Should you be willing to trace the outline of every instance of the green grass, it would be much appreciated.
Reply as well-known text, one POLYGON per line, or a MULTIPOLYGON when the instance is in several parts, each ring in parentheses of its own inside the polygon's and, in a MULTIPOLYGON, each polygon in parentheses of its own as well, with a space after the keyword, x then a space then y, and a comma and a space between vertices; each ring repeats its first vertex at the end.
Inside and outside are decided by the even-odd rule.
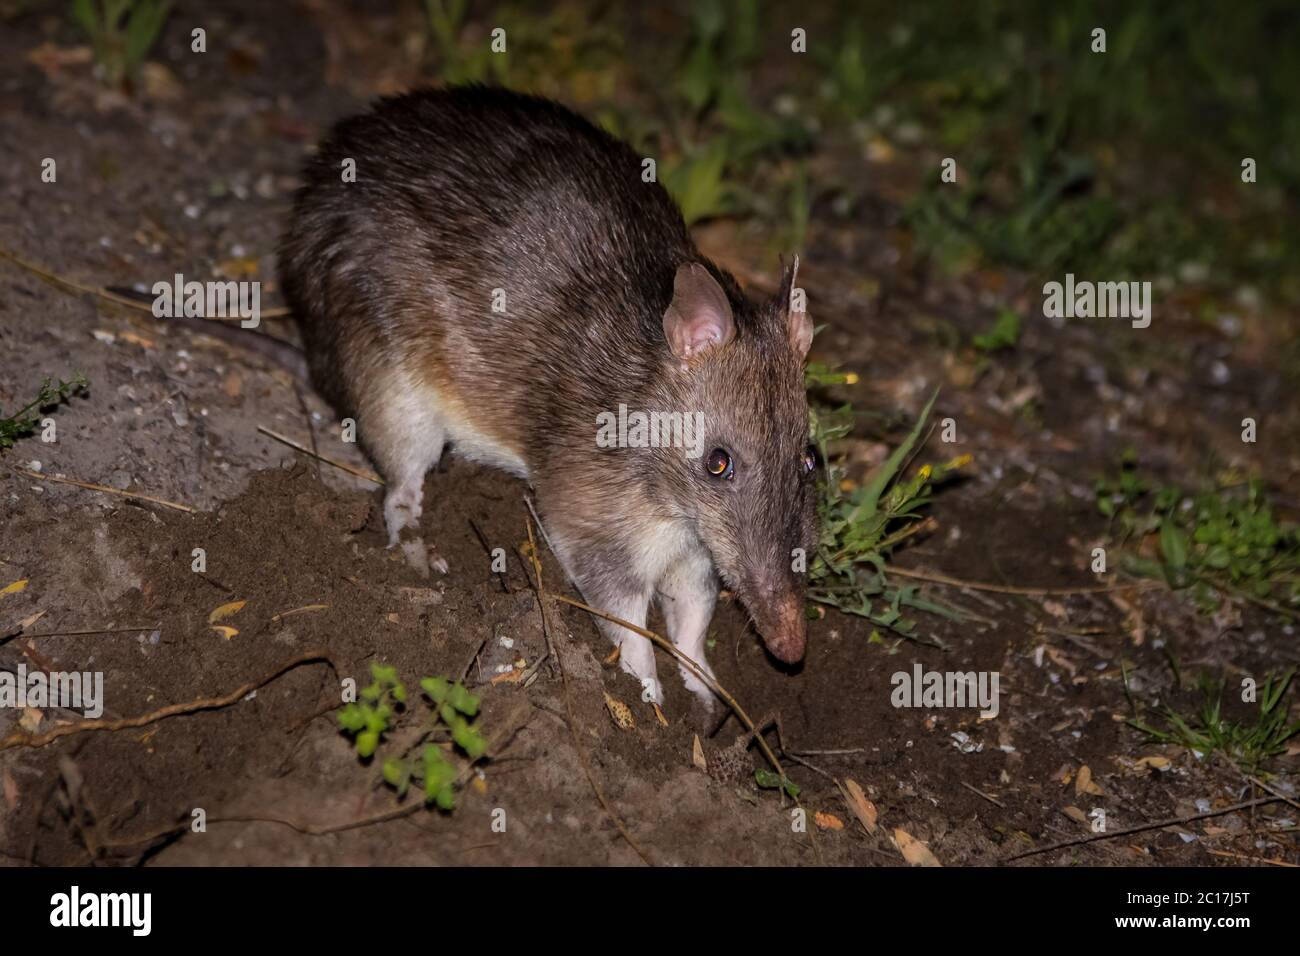
POLYGON ((1116 280, 1173 277, 1188 262, 1207 267, 1197 286, 1207 302, 1226 303, 1243 283, 1300 302, 1300 217, 1283 212, 1300 188, 1300 125, 1300 25, 1287 0, 1266 0, 1238 8, 1197 1, 1164 9, 1073 0, 1044 5, 1001 0, 972 5, 840 2, 791 19, 771 0, 701 0, 674 8, 651 26, 611 5, 595 10, 563 2, 544 16, 512 2, 471 11, 465 0, 425 0, 440 77, 447 81, 498 80, 577 102, 658 164, 660 179, 681 204, 689 224, 727 218, 755 226, 754 232, 791 252, 809 242, 809 230, 834 228, 834 218, 812 212, 819 200, 856 195, 872 177, 859 158, 868 142, 886 141, 898 166, 917 170, 915 190, 902 211, 920 252, 955 272, 989 265, 1054 276, 1068 269, 1116 280), (958 160, 958 183, 945 185, 928 165, 937 154, 958 160), (509 24, 509 54, 488 53, 486 30, 509 24), (808 53, 792 54, 788 29, 796 21, 808 30, 808 53), (1260 164, 1257 184, 1240 182, 1240 161, 1249 155, 1260 164), (1090 52, 1092 28, 1107 29, 1107 53, 1090 52))
POLYGON ((1097 509, 1110 518, 1123 546, 1122 568, 1135 575, 1163 580, 1173 589, 1190 589, 1199 607, 1208 612, 1219 608, 1225 594, 1249 600, 1285 617, 1300 618, 1300 528, 1277 519, 1261 486, 1255 481, 1192 493, 1176 486, 1153 484, 1139 474, 1133 454, 1127 454, 1117 475, 1097 481, 1097 509), (1147 542, 1146 554, 1140 549, 1147 542))
MULTIPOLYGON (((937 466, 925 465, 905 479, 902 475, 925 430, 937 393, 929 400, 908 436, 861 485, 848 480, 845 457, 836 453, 836 443, 852 431, 857 412, 848 404, 833 409, 810 399, 810 427, 812 440, 825 467, 818 504, 821 534, 815 558, 809 566, 809 599, 815 603, 835 608, 915 640, 916 623, 906 615, 907 609, 921 610, 959 621, 961 616, 952 609, 920 597, 915 586, 894 584, 887 578, 886 561, 894 548, 916 530, 936 484, 965 463, 962 458, 937 466)), ((855 376, 831 371, 819 363, 810 363, 806 377, 810 389, 853 382, 855 376)))
POLYGON ((1233 720, 1224 715, 1225 682, 1203 674, 1200 679, 1201 702, 1195 713, 1184 716, 1166 704, 1156 713, 1163 726, 1158 728, 1135 718, 1128 723, 1155 741, 1183 746, 1202 757, 1220 753, 1247 771, 1257 772, 1270 760, 1284 752, 1289 741, 1300 733, 1300 720, 1288 722, 1288 709, 1285 698, 1295 673, 1294 667, 1280 676, 1270 673, 1257 689, 1257 711, 1252 720, 1233 720))
POLYGON ((89 386, 82 373, 75 373, 70 381, 59 380, 56 385, 53 379, 47 378, 42 382, 35 399, 8 416, 0 416, 0 452, 12 448, 18 440, 34 434, 40 422, 40 414, 43 410, 52 408, 69 399, 71 395, 89 386))
POLYGON ((72 7, 73 17, 90 39, 101 76, 106 85, 116 88, 129 88, 136 78, 140 67, 154 45, 171 10, 171 0, 74 0, 72 7))

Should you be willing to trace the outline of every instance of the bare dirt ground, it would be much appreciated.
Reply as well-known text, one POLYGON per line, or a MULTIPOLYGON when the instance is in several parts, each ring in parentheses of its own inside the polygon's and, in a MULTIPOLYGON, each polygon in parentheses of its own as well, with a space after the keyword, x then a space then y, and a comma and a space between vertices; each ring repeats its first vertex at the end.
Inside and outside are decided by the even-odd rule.
MULTIPOLYGON (((0 667, 103 671, 109 720, 227 694, 315 654, 232 703, 140 726, 0 750, 0 860, 44 864, 636 864, 639 857, 598 802, 582 760, 635 841, 656 864, 901 864, 896 829, 924 842, 943 865, 986 864, 1091 832, 1085 818, 1103 809, 1109 832, 1217 809, 1261 794, 1228 764, 1150 742, 1124 721, 1158 699, 1190 706, 1195 694, 1175 689, 1168 659, 1236 681, 1297 662, 1295 626, 1249 603, 1202 615, 1185 595, 1154 585, 1093 594, 1087 589, 1133 581, 1089 572, 1091 549, 1109 544, 1092 485, 1132 445, 1159 474, 1200 473, 1210 459, 1266 474, 1284 510, 1296 511, 1300 410, 1280 363, 1278 327, 1250 317, 1231 336, 1166 301, 1149 331, 1108 320, 1029 321, 1012 359, 986 364, 952 342, 986 327, 992 301, 1036 301, 1014 274, 949 279, 917 266, 898 227, 896 204, 883 186, 848 236, 813 233, 801 275, 820 324, 814 355, 862 372, 844 396, 877 414, 856 435, 864 466, 899 442, 933 387, 942 386, 936 414, 959 425, 955 447, 933 438, 920 461, 972 454, 975 464, 929 507, 936 526, 897 555, 900 568, 994 585, 982 591, 923 585, 972 613, 963 624, 921 615, 917 642, 832 611, 811 623, 809 658, 793 673, 772 664, 740 609, 724 600, 714 623, 711 657, 719 679, 755 718, 779 713, 785 745, 812 766, 786 761, 807 810, 834 815, 844 828, 792 827, 791 804, 746 778, 719 783, 691 763, 697 721, 671 662, 660 657, 668 698, 662 727, 582 610, 548 601, 545 612, 565 668, 581 753, 567 723, 565 682, 545 665, 529 687, 507 679, 545 652, 541 610, 517 548, 527 539, 525 485, 454 461, 428 477, 425 524, 451 565, 446 577, 422 579, 385 549, 377 486, 297 453, 258 430, 267 428, 362 470, 371 467, 340 435, 332 410, 262 358, 0 264, 0 410, 23 404, 43 376, 83 371, 91 387, 57 410, 58 442, 26 439, 5 455, 0 473, 0 586, 25 578, 26 589, 0 597, 0 667), (340 832, 316 833, 400 806, 334 725, 340 677, 364 679, 371 660, 395 665, 405 678, 462 673, 482 698, 484 728, 508 737, 451 813, 427 810, 340 832), (890 675, 919 665, 936 670, 999 672, 1000 714, 892 707, 890 675), (188 513, 16 472, 27 468, 188 505, 188 513), (880 815, 875 834, 857 823, 832 779, 857 781, 880 815), (245 600, 227 638, 207 623, 215 607, 245 600), (632 707, 635 728, 619 729, 605 709, 606 693, 632 707), (1240 442, 1240 420, 1250 414, 1264 423, 1258 444, 1240 442), (487 553, 499 546, 510 556, 506 573, 493 574, 487 553), (191 572, 192 550, 206 549, 207 573, 191 572), (206 831, 190 828, 197 807, 206 813, 206 831)), ((84 66, 34 66, 27 55, 42 43, 78 43, 58 17, 25 14, 0 31, 0 247, 87 286, 147 284, 175 274, 261 278, 265 307, 275 306, 274 247, 303 150, 334 119, 358 108, 377 90, 412 82, 374 40, 400 31, 400 17, 377 16, 368 45, 319 28, 308 4, 268 13, 259 4, 227 3, 207 20, 221 51, 188 58, 184 23, 173 22, 155 55, 174 75, 134 101, 98 100, 84 66), (58 183, 40 181, 41 158, 57 158, 58 183)), ((1273 805, 1027 856, 1022 865, 1237 865, 1265 858, 1300 863, 1294 806, 1273 805)), ((770 289, 777 264, 725 223, 699 229, 701 245, 748 284, 770 289)), ((0 709, 0 735, 54 730, 79 716, 49 708, 42 714, 0 709)), ((1276 784, 1294 794, 1297 755, 1278 758, 1276 784)), ((713 754, 742 730, 734 718, 702 746, 713 754)), ((544 547, 544 582, 572 595, 544 547)))

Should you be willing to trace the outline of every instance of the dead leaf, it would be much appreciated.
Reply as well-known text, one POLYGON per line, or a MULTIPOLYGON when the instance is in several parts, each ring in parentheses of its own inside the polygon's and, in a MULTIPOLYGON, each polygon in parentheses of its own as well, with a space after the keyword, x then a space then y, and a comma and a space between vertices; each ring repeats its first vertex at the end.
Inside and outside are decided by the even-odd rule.
POLYGON ((218 275, 225 278, 238 280, 243 279, 250 279, 256 277, 259 271, 259 264, 257 259, 253 257, 236 257, 218 262, 214 269, 218 275))
POLYGON ((616 663, 619 659, 621 651, 621 646, 616 646, 613 650, 604 660, 604 664, 609 665, 616 663))
POLYGON ((814 815, 814 820, 819 829, 828 830, 840 831, 844 829, 844 823, 836 816, 828 812, 817 811, 814 815))
POLYGON ((29 734, 35 733, 43 718, 43 712, 37 708, 27 707, 24 710, 22 715, 19 720, 20 727, 29 734))
POLYGON ((869 834, 874 834, 877 829, 878 812, 875 806, 866 796, 860 785, 850 778, 845 780, 844 786, 847 793, 846 802, 850 810, 857 818, 869 834))
POLYGON ((707 772, 707 761, 704 754, 699 736, 694 734, 692 750, 692 763, 697 769, 707 772))
POLYGON ((669 723, 658 703, 652 703, 653 711, 658 721, 662 727, 668 727, 669 723))
POLYGON ((232 399, 238 399, 242 393, 243 381, 242 375, 236 370, 231 369, 224 378, 222 384, 222 389, 226 396, 232 399))
POLYGON ((893 842, 908 863, 914 866, 938 867, 943 866, 926 845, 912 836, 904 830, 895 828, 893 836, 893 842))
POLYGON ((29 628, 47 613, 47 610, 43 609, 21 620, 18 624, 18 631, 25 631, 29 628))
POLYGON ((223 619, 231 616, 243 609, 247 602, 242 600, 221 605, 215 609, 209 614, 208 619, 209 624, 214 624, 223 619))
POLYGON ((286 618, 300 614, 316 612, 322 610, 328 609, 329 605, 325 604, 314 604, 300 607, 276 614, 271 619, 271 623, 278 623, 286 618))
POLYGON ((607 709, 616 726, 623 730, 628 730, 635 727, 635 722, 631 711, 628 706, 605 692, 604 701, 607 709))
POLYGON ((41 70, 48 77, 55 75, 64 67, 85 65, 93 62, 95 56, 90 46, 60 47, 46 41, 27 53, 26 60, 41 70))
POLYGON ((1066 806, 1062 811, 1066 816, 1086 827, 1090 827, 1088 818, 1085 812, 1077 807, 1073 806, 1066 806))
POLYGON ((1042 602, 1042 608, 1058 620, 1063 622, 1068 619, 1068 613, 1065 607, 1061 602, 1049 599, 1042 602))
POLYGON ((8 585, 0 590, 0 596, 22 592, 26 587, 30 579, 20 579, 8 585))
POLYGON ((209 628, 227 640, 231 639, 239 633, 239 629, 224 625, 216 625, 209 628))
POLYGON ((1158 755, 1153 755, 1139 758, 1136 762, 1139 767, 1146 767, 1155 770, 1162 771, 1170 769, 1172 762, 1169 758, 1158 755))
POLYGON ((155 341, 144 336, 135 333, 129 330, 124 330, 118 333, 118 338, 126 342, 136 345, 145 349, 153 349, 157 346, 155 341))
POLYGON ((19 791, 17 783, 8 768, 4 768, 3 775, 0 780, 6 804, 11 812, 17 807, 19 800, 19 791))
POLYGON ((1103 795, 1103 790, 1092 780, 1092 773, 1088 765, 1083 765, 1080 769, 1075 779, 1075 791, 1076 795, 1088 794, 1095 795, 1103 795))

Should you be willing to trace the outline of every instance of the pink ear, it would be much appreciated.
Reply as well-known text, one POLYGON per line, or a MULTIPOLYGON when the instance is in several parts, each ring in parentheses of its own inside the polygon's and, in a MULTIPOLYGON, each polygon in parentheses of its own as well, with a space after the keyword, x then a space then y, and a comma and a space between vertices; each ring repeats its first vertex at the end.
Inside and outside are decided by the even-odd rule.
POLYGON ((783 310, 787 317, 787 332, 791 346, 801 359, 806 358, 813 338, 814 327, 803 297, 805 293, 796 286, 799 260, 796 254, 791 266, 784 275, 779 294, 784 299, 783 310), (796 290, 799 294, 799 302, 794 301, 796 290))
POLYGON ((703 352, 728 342, 735 336, 735 326, 731 307, 722 288, 707 270, 698 263, 685 263, 678 268, 675 276, 673 298, 663 317, 664 334, 674 356, 683 362, 703 352))

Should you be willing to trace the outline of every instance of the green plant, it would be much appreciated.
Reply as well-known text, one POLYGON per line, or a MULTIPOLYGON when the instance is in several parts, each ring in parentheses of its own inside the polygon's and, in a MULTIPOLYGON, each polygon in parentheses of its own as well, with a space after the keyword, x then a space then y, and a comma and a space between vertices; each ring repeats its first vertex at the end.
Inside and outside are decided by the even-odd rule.
POLYGON ((1140 576, 1162 579, 1174 589, 1190 588, 1199 606, 1209 611, 1221 605, 1221 591, 1232 593, 1294 618, 1294 607, 1300 604, 1300 528, 1277 521, 1260 485, 1256 481, 1190 494, 1176 486, 1154 486, 1139 476, 1132 452, 1126 454, 1117 476, 1097 481, 1097 508, 1114 522, 1124 539, 1138 542, 1137 553, 1126 552, 1121 563, 1125 570, 1140 576), (1143 553, 1141 545, 1150 539, 1156 547, 1143 553))
POLYGON ((372 683, 361 690, 359 701, 346 704, 337 715, 338 724, 346 733, 354 735, 356 751, 361 758, 370 758, 375 752, 383 735, 393 727, 396 709, 404 706, 407 698, 406 686, 397 678, 396 668, 371 663, 372 683))
POLYGON ((1166 703, 1157 713, 1166 726, 1163 730, 1136 719, 1127 722, 1154 740, 1184 746, 1201 757, 1220 752, 1249 771, 1256 771, 1268 760, 1285 751, 1289 740, 1300 733, 1300 720, 1288 723, 1288 709, 1282 702, 1296 672, 1294 668, 1279 676, 1269 673, 1258 689, 1258 711, 1253 721, 1237 721, 1226 718, 1223 713, 1224 679, 1214 680, 1202 673, 1200 680, 1201 703, 1197 712, 1185 718, 1166 703))
MULTIPOLYGON (((887 581, 885 561, 895 546, 919 528, 921 509, 929 503, 934 485, 970 460, 964 456, 938 466, 924 465, 909 480, 899 477, 926 427, 938 391, 928 401, 910 434, 862 485, 847 481, 844 459, 831 454, 831 444, 849 434, 856 416, 851 404, 832 409, 810 402, 810 432, 825 469, 818 506, 821 534, 817 553, 809 569, 809 599, 864 618, 908 637, 914 637, 915 623, 904 616, 904 608, 913 608, 960 620, 955 610, 920 597, 915 586, 896 586, 887 581)), ((834 372, 819 363, 810 363, 806 377, 809 387, 848 383, 857 377, 834 372)))
POLYGON ((105 83, 116 88, 127 87, 133 82, 141 65, 156 41, 171 9, 171 0, 73 0, 73 16, 90 38, 95 57, 105 83))
POLYGON ((991 352, 1014 348, 1019 339, 1021 328, 1021 319, 1018 313, 1009 309, 1002 309, 998 314, 994 324, 988 332, 976 335, 971 342, 978 351, 991 352))
POLYGON ((430 35, 439 61, 439 69, 442 81, 448 84, 481 83, 488 82, 507 83, 510 62, 505 55, 494 52, 488 44, 480 44, 469 52, 461 47, 460 35, 466 21, 469 0, 424 0, 430 35))
MULTIPOLYGON (((421 691, 431 704, 431 713, 415 744, 399 756, 389 756, 381 761, 383 781, 404 797, 413 781, 423 789, 426 802, 448 811, 455 808, 456 784, 461 772, 455 761, 453 748, 458 748, 472 763, 486 755, 487 743, 476 724, 469 721, 479 715, 480 700, 460 683, 441 677, 431 677, 420 680, 421 691), (410 753, 417 745, 431 737, 435 738, 424 746, 418 757, 410 753)), ((372 684, 362 690, 360 701, 346 705, 339 713, 338 722, 345 733, 354 734, 357 754, 365 759, 374 755, 384 735, 393 729, 398 711, 405 708, 408 693, 393 667, 371 664, 372 684)))
POLYGON ((0 451, 13 447, 17 440, 30 436, 36 429, 39 423, 39 412, 68 400, 73 393, 85 389, 88 384, 83 374, 77 372, 70 381, 59 380, 57 386, 49 377, 43 381, 34 400, 7 417, 0 417, 0 451))

